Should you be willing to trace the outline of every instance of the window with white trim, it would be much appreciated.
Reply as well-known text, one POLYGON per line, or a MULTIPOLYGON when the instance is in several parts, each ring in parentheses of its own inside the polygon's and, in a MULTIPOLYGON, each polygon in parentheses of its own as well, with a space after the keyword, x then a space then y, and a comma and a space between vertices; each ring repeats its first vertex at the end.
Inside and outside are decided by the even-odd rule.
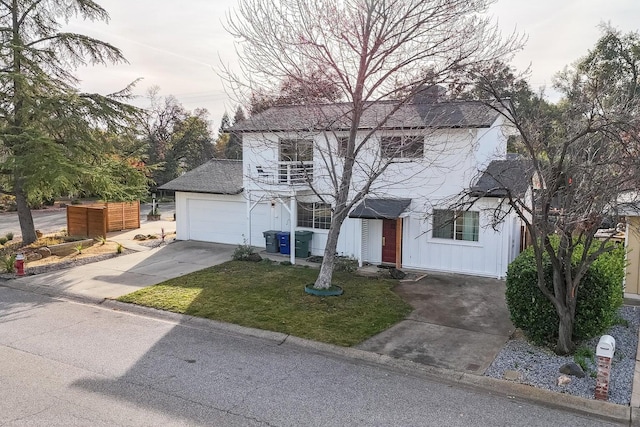
POLYGON ((433 210, 432 237, 437 238, 477 242, 479 238, 479 212, 475 211, 433 210))
POLYGON ((424 136, 414 135, 403 136, 381 137, 381 150, 383 158, 422 158, 424 149, 424 136))
POLYGON ((287 162, 294 162, 313 161, 313 141, 305 139, 280 139, 280 161, 287 162))
POLYGON ((331 205, 323 203, 309 203, 297 202, 297 227, 305 227, 319 229, 329 229, 331 222, 331 205))
POLYGON ((344 158, 346 157, 347 149, 348 147, 349 137, 337 137, 337 153, 340 158, 344 158))

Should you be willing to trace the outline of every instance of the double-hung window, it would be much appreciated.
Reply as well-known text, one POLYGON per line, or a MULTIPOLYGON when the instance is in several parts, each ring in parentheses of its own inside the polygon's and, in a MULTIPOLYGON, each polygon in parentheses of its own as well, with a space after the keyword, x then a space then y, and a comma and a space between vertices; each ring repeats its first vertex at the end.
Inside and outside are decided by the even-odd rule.
POLYGON ((337 137, 337 151, 338 157, 343 158, 347 157, 346 156, 349 139, 349 137, 337 137))
POLYGON ((477 242, 479 237, 479 212, 475 211, 433 210, 433 223, 432 234, 433 238, 437 238, 477 242))
POLYGON ((297 202, 297 226, 318 229, 329 229, 331 222, 331 207, 329 204, 321 203, 309 203, 297 202))
POLYGON ((402 136, 381 137, 381 150, 383 158, 422 158, 424 150, 424 136, 414 135, 408 135, 402 136))
POLYGON ((280 139, 280 161, 285 162, 304 162, 313 161, 313 141, 305 139, 280 139))

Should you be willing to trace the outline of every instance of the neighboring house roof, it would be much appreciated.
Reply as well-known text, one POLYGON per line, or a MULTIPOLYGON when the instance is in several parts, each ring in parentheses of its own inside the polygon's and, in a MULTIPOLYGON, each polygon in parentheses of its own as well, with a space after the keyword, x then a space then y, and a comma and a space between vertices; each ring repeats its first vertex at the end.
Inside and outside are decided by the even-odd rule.
POLYGON ((495 160, 491 162, 475 184, 471 189, 471 195, 477 197, 506 197, 511 193, 512 197, 523 197, 532 184, 533 172, 532 164, 529 160, 519 159, 513 159, 509 160, 495 160))
MULTIPOLYGON (((479 101, 446 101, 415 103, 408 103, 399 106, 399 101, 377 101, 366 105, 360 124, 360 129, 372 129, 377 127, 381 129, 469 128, 489 128, 500 115, 496 110, 479 101), (388 117, 384 125, 380 122, 388 117)), ((351 123, 351 103, 335 103, 333 104, 280 106, 274 106, 233 126, 232 130, 238 132, 265 132, 311 130, 349 130, 351 123)))
POLYGON ((228 194, 232 195, 241 193, 243 190, 243 168, 241 160, 232 160, 212 159, 206 163, 159 187, 162 190, 218 194, 228 194))
POLYGON ((372 199, 366 198, 352 210, 348 217, 352 218, 373 219, 395 219, 399 217, 411 203, 411 199, 372 199))

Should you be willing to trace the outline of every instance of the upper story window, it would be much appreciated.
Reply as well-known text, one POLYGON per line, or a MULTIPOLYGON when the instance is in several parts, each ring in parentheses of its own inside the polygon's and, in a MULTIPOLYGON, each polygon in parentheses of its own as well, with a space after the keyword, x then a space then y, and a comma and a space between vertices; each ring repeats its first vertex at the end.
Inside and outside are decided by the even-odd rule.
POLYGON ((381 146, 382 156, 385 158, 423 158, 424 142, 424 136, 414 135, 404 136, 381 137, 381 146))
POLYGON ((475 211, 433 210, 433 223, 432 234, 433 238, 437 238, 477 242, 479 237, 479 212, 475 211))
POLYGON ((323 203, 309 203, 297 202, 297 225, 300 227, 306 227, 318 229, 329 229, 331 222, 331 205, 323 203))
POLYGON ((287 162, 300 162, 313 161, 313 141, 305 139, 280 139, 280 161, 287 162))
POLYGON ((346 156, 348 143, 349 141, 349 137, 337 137, 337 153, 340 158, 345 158, 346 156))

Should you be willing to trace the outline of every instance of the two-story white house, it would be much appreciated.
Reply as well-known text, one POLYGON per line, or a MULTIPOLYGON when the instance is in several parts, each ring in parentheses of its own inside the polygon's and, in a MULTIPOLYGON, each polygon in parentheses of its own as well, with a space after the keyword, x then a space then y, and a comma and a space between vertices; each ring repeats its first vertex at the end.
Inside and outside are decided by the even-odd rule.
MULTIPOLYGON (((514 190, 524 195, 530 186, 518 162, 506 161, 506 139, 501 114, 481 103, 470 101, 430 101, 403 105, 388 101, 369 104, 362 118, 356 140, 357 151, 350 192, 352 197, 365 186, 369 187, 365 198, 355 203, 341 229, 337 250, 338 254, 354 257, 362 264, 391 264, 403 268, 443 271, 497 277, 504 276, 508 265, 519 252, 521 241, 521 223, 509 214, 498 227, 491 227, 490 209, 499 205, 503 195, 492 187, 495 176, 502 174, 512 181, 514 190), (481 197, 471 210, 458 212, 450 208, 459 195, 472 188, 481 197)), ((273 107, 234 126, 234 131, 242 133, 243 161, 214 160, 161 187, 176 192, 177 238, 239 244, 245 242, 257 247, 265 246, 263 231, 272 230, 313 232, 310 248, 311 255, 322 255, 331 221, 335 188, 341 177, 350 122, 348 104, 273 107)))

